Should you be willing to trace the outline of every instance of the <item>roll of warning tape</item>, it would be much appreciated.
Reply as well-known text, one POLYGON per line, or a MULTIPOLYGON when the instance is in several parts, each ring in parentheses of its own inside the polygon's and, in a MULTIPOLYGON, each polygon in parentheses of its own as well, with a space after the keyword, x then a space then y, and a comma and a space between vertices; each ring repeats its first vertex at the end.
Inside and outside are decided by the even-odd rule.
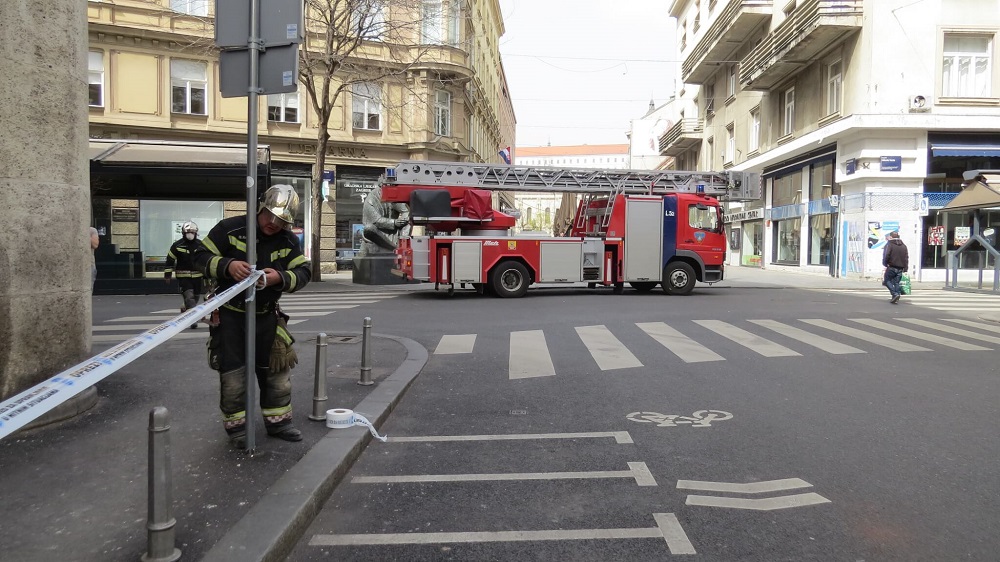
POLYGON ((336 408, 338 409, 331 409, 326 411, 326 424, 328 428, 339 429, 351 428, 355 423, 355 416, 353 411, 349 409, 336 408))

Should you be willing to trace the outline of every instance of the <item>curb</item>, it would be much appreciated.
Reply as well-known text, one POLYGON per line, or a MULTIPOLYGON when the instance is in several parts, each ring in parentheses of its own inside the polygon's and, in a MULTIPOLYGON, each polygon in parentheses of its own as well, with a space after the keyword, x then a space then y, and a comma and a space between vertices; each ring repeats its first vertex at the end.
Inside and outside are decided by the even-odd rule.
POLYGON ((979 319, 991 323, 1000 325, 1000 315, 989 316, 987 315, 978 315, 979 319))
MULTIPOLYGON (((296 464, 277 481, 261 498, 211 549, 202 560, 212 562, 283 561, 312 522, 338 484, 373 438, 368 429, 359 425, 347 429, 332 429, 296 464)), ((376 337, 391 339, 405 346, 407 357, 396 370, 382 381, 354 409, 369 418, 375 427, 380 427, 428 361, 428 351, 418 343, 407 338, 381 334, 371 334, 376 337)))

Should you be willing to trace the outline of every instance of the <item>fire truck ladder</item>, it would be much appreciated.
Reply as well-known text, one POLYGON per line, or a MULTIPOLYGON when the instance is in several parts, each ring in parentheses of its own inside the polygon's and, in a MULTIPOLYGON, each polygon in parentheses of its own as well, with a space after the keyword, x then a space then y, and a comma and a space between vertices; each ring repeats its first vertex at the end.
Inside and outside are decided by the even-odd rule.
MULTIPOLYGON (((601 217, 598 223, 601 235, 606 230, 617 195, 625 193, 632 194, 664 195, 671 193, 694 193, 710 195, 729 201, 760 199, 759 174, 739 171, 713 172, 656 170, 592 169, 444 162, 410 160, 386 169, 381 183, 436 186, 465 186, 476 189, 533 192, 568 192, 581 194, 585 210, 601 217), (608 199, 610 204, 591 209, 589 204, 601 199, 608 199)), ((586 215, 580 214, 576 220, 583 221, 586 215)))

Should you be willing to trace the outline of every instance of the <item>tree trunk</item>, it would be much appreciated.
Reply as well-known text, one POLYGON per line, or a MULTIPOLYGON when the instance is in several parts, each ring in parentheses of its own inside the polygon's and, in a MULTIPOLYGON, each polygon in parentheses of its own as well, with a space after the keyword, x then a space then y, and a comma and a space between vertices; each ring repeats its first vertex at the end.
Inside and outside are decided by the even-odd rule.
MULTIPOLYGON (((316 155, 311 188, 311 207, 310 211, 312 219, 311 225, 312 263, 312 281, 322 281, 321 257, 322 253, 321 246, 322 208, 324 201, 322 190, 323 172, 325 167, 326 153, 329 137, 325 124, 321 120, 318 130, 316 144, 316 155)), ((330 185, 331 192, 335 193, 335 186, 330 185)))

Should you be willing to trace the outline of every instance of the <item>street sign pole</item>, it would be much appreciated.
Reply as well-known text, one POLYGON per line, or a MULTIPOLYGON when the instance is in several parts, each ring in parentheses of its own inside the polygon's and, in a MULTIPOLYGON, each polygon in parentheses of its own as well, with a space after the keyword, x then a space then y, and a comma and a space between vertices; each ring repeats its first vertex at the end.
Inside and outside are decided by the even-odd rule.
MULTIPOLYGON (((248 106, 247 179, 246 249, 248 261, 255 270, 257 261, 256 245, 257 221, 257 144, 259 112, 258 107, 259 96, 258 69, 261 41, 259 30, 259 16, 260 0, 251 0, 249 48, 250 69, 249 73, 248 106)), ((255 351, 256 337, 256 301, 247 299, 245 303, 246 327, 245 386, 246 405, 245 409, 246 451, 252 453, 255 449, 256 391, 257 384, 255 351)), ((247 295, 251 296, 253 289, 247 289, 247 295)))

